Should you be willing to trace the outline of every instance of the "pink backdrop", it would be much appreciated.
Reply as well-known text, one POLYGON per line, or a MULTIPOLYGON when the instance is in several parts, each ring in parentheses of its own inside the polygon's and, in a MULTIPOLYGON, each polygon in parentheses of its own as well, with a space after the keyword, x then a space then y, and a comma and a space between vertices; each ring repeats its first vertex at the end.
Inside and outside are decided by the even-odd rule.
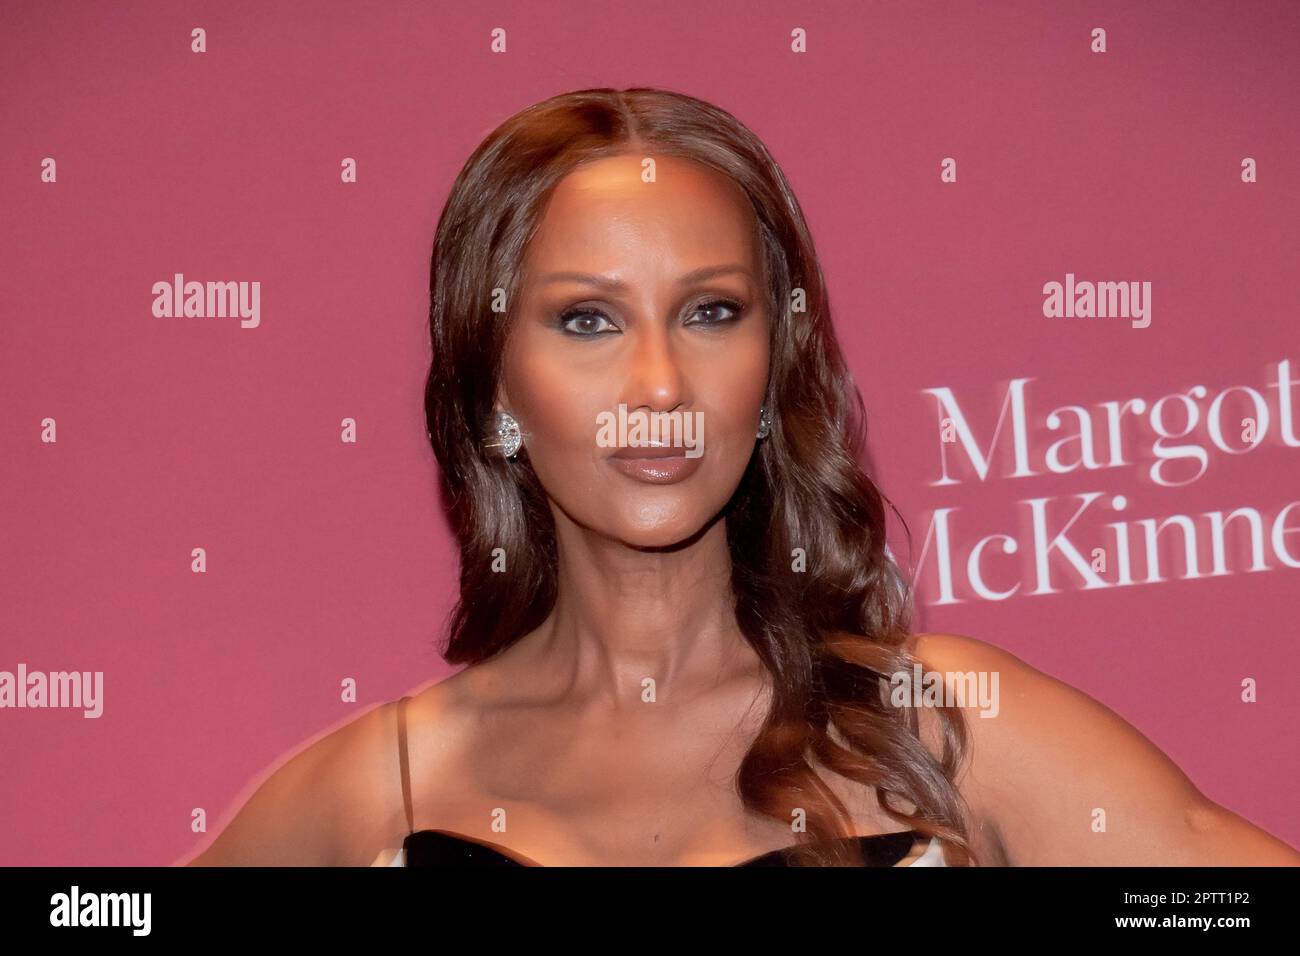
MULTIPOLYGON (((202 806, 215 830, 263 772, 303 742, 448 671, 433 649, 454 596, 455 560, 423 425, 428 255, 436 218, 457 170, 484 135, 519 108, 559 92, 591 86, 666 86, 726 107, 765 140, 793 183, 818 242, 840 333, 867 402, 876 478, 909 521, 918 558, 935 512, 946 508, 954 598, 941 604, 934 538, 921 570, 924 627, 990 640, 1107 703, 1169 753, 1210 797, 1297 844, 1297 571, 1300 543, 1300 449, 1283 441, 1278 363, 1300 378, 1294 287, 1300 224, 1300 5, 1288 2, 742 3, 64 3, 8 1, 0 11, 3 367, 0 669, 103 671, 104 715, 52 709, 0 709, 0 864, 164 864, 195 846, 190 811, 202 806), (1094 494, 1069 536, 1085 558, 1108 542, 1106 524, 1128 522, 1135 585, 1091 588, 1059 553, 1048 558, 1054 593, 1037 593, 1030 500, 1043 500, 1050 538, 1094 494), (1100 403, 1141 398, 1149 409, 1123 421, 1123 465, 1047 473, 1048 413, 1067 404, 1091 410, 1100 465, 1112 462, 1100 403), (181 272, 190 280, 261 282, 260 321, 154 317, 152 285, 181 272), (1151 321, 1043 317, 1043 285, 1081 280, 1151 282, 1151 321), (1205 447, 1207 462, 1168 461, 1154 478, 1150 404, 1201 385, 1198 427, 1179 444, 1205 447), (1140 519, 1188 515, 1201 538, 1202 577, 1188 574, 1177 530, 1159 538, 1163 582, 1147 584, 1140 519), (1207 513, 1246 507, 1263 521, 1263 569, 1251 572, 1241 521, 1228 526, 1227 575, 1210 576, 1207 513), (1268 404, 1268 431, 1244 454, 1218 448, 1204 423, 1212 400, 1234 386, 1218 410, 1227 446, 1238 452, 1251 388, 1268 404), (940 443, 938 390, 947 388, 991 466, 981 480, 964 445, 940 443), (1025 385, 1028 475, 1015 475, 1013 421, 989 444, 1010 382, 1025 385), (1001 533, 1017 543, 1012 555, 994 538, 980 564, 988 588, 1020 590, 999 601, 972 592, 966 559, 981 539, 1001 533), (339 422, 356 418, 359 442, 340 443, 339 422), (489 51, 492 28, 506 28, 507 53, 489 51), (358 703, 339 702, 345 677, 358 681, 358 703), (1243 679, 1258 681, 1258 703, 1241 702, 1243 679), (193 548, 207 549, 207 573, 191 572, 193 548), (1106 53, 1090 51, 1092 28, 1106 29, 1106 53), (192 28, 206 29, 207 52, 191 52, 192 28), (357 160, 357 183, 340 181, 344 158, 357 160), (793 29, 807 30, 807 53, 791 52, 793 29), (956 182, 941 181, 943 159, 956 160, 956 182), (57 442, 41 441, 44 419, 56 421, 57 442), (1245 158, 1257 162, 1257 182, 1242 181, 1245 158)), ((1182 432, 1187 411, 1169 399, 1164 427, 1182 432)))

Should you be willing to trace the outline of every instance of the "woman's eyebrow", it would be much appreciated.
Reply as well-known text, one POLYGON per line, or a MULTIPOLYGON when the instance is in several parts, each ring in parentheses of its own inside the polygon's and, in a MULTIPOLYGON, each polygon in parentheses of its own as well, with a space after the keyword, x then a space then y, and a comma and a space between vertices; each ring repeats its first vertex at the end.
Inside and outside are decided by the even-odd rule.
MULTIPOLYGON (((590 285, 617 292, 626 291, 628 285, 620 280, 595 274, 570 271, 548 273, 539 280, 544 284, 559 282, 576 282, 590 285)), ((686 285, 725 274, 741 274, 752 279, 752 272, 747 268, 738 264, 702 267, 685 274, 678 280, 680 285, 686 285)))

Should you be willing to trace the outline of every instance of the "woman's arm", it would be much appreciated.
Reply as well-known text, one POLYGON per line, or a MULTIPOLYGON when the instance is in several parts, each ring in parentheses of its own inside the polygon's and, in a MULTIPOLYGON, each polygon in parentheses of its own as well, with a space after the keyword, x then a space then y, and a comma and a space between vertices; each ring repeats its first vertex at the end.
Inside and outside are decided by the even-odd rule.
POLYGON ((913 652, 925 669, 948 673, 984 672, 998 675, 997 715, 983 718, 976 703, 968 702, 963 711, 970 731, 971 757, 959 785, 973 813, 996 828, 1011 865, 1078 866, 1189 866, 1300 865, 1300 852, 1207 798, 1161 750, 1115 713, 1082 692, 1039 671, 1009 653, 972 638, 947 634, 919 635, 913 652))

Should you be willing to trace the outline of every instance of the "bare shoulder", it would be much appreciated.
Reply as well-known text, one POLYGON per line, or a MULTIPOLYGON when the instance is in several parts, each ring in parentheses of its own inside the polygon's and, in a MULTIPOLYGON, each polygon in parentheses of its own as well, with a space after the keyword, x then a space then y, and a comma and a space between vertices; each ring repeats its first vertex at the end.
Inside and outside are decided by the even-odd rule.
POLYGON ((191 866, 307 866, 366 865, 363 848, 389 836, 402 811, 396 729, 396 700, 377 705, 303 745, 276 766, 260 783, 254 782, 235 802, 241 807, 206 848, 187 862, 191 866))
MULTIPOLYGON (((1165 753, 1127 721, 1096 699, 990 643, 956 634, 923 634, 914 636, 908 648, 926 673, 934 672, 966 718, 971 754, 959 788, 974 813, 995 827, 1013 865, 1295 865, 1300 857, 1291 847, 1207 798, 1165 753)), ((933 714, 921 721, 935 735, 933 714)))

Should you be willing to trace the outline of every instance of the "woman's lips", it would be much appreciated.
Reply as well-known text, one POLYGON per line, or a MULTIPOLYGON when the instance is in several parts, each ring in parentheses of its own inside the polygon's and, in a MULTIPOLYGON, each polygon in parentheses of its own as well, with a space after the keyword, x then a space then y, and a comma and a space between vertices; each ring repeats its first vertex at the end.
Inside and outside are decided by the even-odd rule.
POLYGON ((681 481, 693 474, 700 466, 702 456, 687 457, 685 448, 626 447, 607 460, 618 470, 634 480, 655 484, 668 484, 681 481))

